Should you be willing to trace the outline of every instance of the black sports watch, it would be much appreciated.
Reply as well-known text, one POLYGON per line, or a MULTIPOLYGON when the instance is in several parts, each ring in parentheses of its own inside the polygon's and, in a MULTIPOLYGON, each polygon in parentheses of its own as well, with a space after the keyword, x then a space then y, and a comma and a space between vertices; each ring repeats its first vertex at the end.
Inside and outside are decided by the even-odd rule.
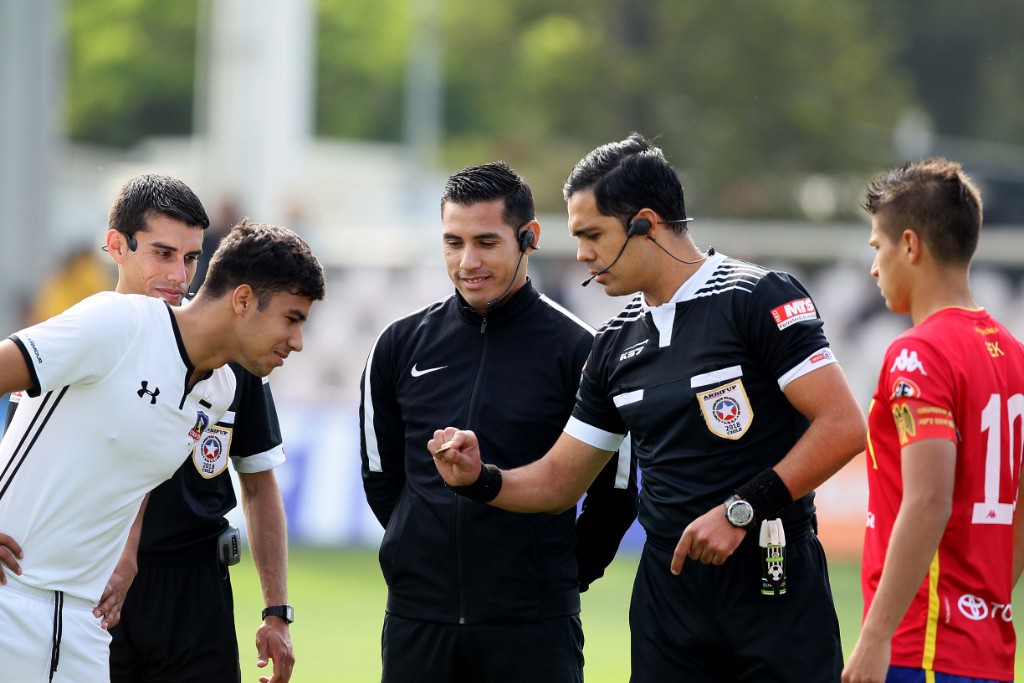
POLYGON ((275 616, 280 618, 290 625, 294 620, 294 610, 292 606, 287 604, 283 605, 277 605, 264 608, 262 612, 262 618, 265 619, 269 616, 275 616))
POLYGON ((754 525, 755 517, 753 509, 750 503, 746 500, 737 495, 733 495, 725 501, 726 510, 725 514, 729 523, 738 528, 747 529, 754 525))

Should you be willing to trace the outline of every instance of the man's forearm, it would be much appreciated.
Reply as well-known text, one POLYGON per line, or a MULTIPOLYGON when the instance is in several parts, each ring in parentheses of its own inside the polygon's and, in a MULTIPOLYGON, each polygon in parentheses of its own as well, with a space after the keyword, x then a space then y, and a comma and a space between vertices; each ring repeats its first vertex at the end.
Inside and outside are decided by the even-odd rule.
POLYGON ((287 603, 287 523, 282 499, 273 471, 239 476, 242 481, 242 503, 247 525, 248 542, 261 585, 265 606, 287 603))

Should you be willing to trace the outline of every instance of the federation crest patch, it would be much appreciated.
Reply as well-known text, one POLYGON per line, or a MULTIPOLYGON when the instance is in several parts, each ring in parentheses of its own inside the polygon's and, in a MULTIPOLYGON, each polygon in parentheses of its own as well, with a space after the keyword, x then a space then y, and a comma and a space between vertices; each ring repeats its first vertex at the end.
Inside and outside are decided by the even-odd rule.
POLYGON ((916 434, 916 425, 914 417, 909 407, 906 403, 900 403, 892 406, 892 413, 896 425, 900 446, 907 445, 916 434))
POLYGON ((232 429, 215 424, 204 431, 194 449, 192 459, 197 471, 202 477, 209 479, 217 476, 226 469, 230 448, 232 429))
POLYGON ((199 439, 203 432, 206 430, 210 423, 210 419, 208 415, 202 411, 197 411, 197 415, 195 423, 189 432, 189 437, 192 439, 199 439))
POLYGON ((709 430, 717 436, 733 440, 740 439, 751 425, 754 415, 741 380, 737 379, 731 383, 697 394, 698 403, 709 430))
POLYGON ((911 380, 905 377, 898 377, 895 381, 892 388, 891 399, 904 398, 921 398, 921 391, 917 384, 911 380))

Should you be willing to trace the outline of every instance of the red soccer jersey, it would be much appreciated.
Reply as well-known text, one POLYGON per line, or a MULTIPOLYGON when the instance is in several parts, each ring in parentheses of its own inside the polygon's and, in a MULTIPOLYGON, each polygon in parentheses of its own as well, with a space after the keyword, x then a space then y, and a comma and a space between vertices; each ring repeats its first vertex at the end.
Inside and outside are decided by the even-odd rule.
POLYGON ((892 664, 978 678, 1013 680, 1015 639, 1011 613, 1013 522, 1021 465, 1024 404, 1024 346, 983 309, 946 308, 901 335, 889 346, 869 411, 867 457, 869 496, 862 575, 866 614, 878 586, 887 549, 902 498, 901 445, 925 438, 949 438, 957 443, 952 513, 929 571, 892 640, 892 664))

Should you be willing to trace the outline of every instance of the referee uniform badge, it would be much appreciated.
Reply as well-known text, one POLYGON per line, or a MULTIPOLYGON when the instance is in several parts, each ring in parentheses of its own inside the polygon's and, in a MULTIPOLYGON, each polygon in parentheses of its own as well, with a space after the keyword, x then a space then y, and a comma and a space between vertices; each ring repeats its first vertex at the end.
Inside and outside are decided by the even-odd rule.
POLYGON ((738 379, 727 384, 697 394, 698 403, 708 428, 712 433, 720 437, 733 440, 740 439, 747 431, 753 421, 753 412, 743 386, 742 380, 738 379))

